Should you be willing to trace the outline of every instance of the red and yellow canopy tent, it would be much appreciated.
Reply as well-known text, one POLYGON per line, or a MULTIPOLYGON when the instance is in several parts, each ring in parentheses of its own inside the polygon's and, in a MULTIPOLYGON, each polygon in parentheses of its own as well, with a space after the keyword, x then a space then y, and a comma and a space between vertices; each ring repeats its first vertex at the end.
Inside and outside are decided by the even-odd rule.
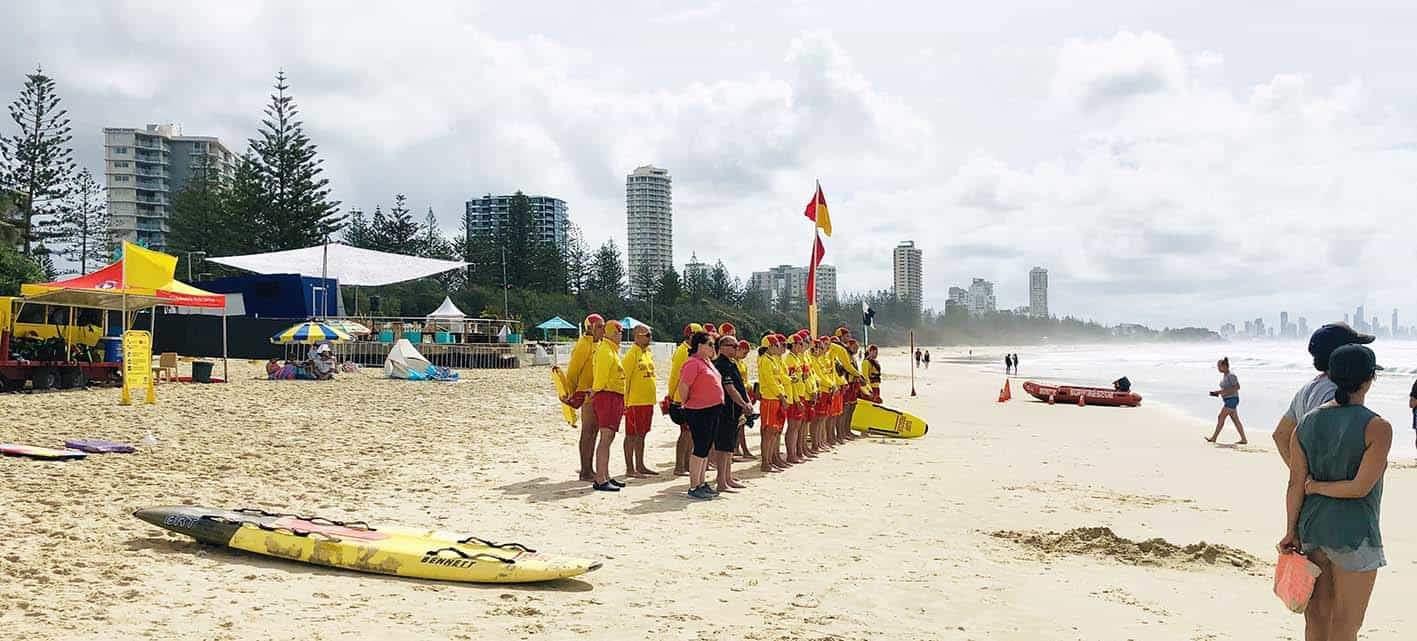
MULTIPOLYGON (((53 282, 21 285, 21 295, 27 300, 38 303, 87 307, 123 312, 124 326, 129 328, 137 311, 162 306, 192 307, 222 310, 223 326, 223 375, 226 376, 226 297, 222 294, 209 292, 175 280, 176 257, 124 242, 120 260, 91 273, 53 282)), ((152 328, 155 334, 156 316, 154 312, 152 328)))

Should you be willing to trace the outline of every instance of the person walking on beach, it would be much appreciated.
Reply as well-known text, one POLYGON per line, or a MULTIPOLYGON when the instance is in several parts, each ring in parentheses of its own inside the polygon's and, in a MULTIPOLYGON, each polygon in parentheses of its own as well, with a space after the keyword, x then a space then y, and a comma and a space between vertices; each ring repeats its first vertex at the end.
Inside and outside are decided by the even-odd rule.
POLYGON ((1366 346, 1350 344, 1334 349, 1327 372, 1336 388, 1334 398, 1303 417, 1291 436, 1289 481, 1286 497, 1286 529, 1278 551, 1304 554, 1321 569, 1305 613, 1305 638, 1335 641, 1356 640, 1374 587, 1377 570, 1386 565, 1379 523, 1384 475, 1392 441, 1392 425, 1363 404, 1375 378, 1376 357, 1366 346))
POLYGON ((1231 419, 1240 435, 1237 445, 1248 444, 1238 412, 1239 397, 1238 393, 1240 386, 1237 376, 1231 371, 1228 357, 1217 361, 1217 369, 1222 375, 1218 390, 1211 391, 1209 396, 1221 398, 1223 404, 1218 416, 1215 432, 1205 441, 1215 443, 1222 430, 1227 417, 1231 419))
POLYGON ((594 361, 591 403, 598 434, 598 443, 594 449, 593 489, 600 491, 619 491, 624 484, 612 478, 609 471, 610 450, 625 411, 625 394, 627 382, 619 350, 622 333, 620 321, 612 320, 603 325, 603 337, 598 341, 594 361))
POLYGON ((1286 412, 1281 418, 1272 434, 1278 453, 1287 465, 1291 465, 1290 444, 1292 435, 1300 420, 1311 411, 1334 398, 1335 385, 1330 379, 1328 372, 1331 354, 1338 348, 1350 344, 1369 344, 1376 340, 1373 336, 1357 332, 1345 323, 1330 323, 1319 328, 1311 336, 1307 350, 1313 358, 1314 366, 1320 374, 1300 388, 1293 398, 1286 412))
POLYGON ((692 448, 688 466, 689 487, 688 496, 697 499, 709 499, 719 494, 705 482, 708 461, 723 408, 724 394, 721 376, 712 363, 715 352, 714 344, 706 332, 695 332, 689 339, 690 356, 682 367, 675 394, 682 400, 682 409, 692 440, 692 448))
POLYGON ((918 370, 920 368, 922 357, 922 350, 916 349, 914 355, 915 366, 918 370))
POLYGON ((923 360, 925 369, 929 370, 928 369, 930 362, 930 354, 927 349, 924 354, 923 360))
POLYGON ((621 363, 627 379, 624 450, 627 476, 633 478, 643 478, 659 474, 646 466, 644 460, 645 439, 651 430, 655 400, 657 394, 654 359, 650 347, 652 340, 652 332, 648 326, 640 324, 633 331, 633 344, 627 351, 621 363))
POLYGON ((1012 354, 1006 353, 1004 357, 1004 361, 1006 369, 1006 374, 1013 374, 1013 365, 1012 354))
POLYGON ((717 481, 715 489, 719 492, 730 492, 747 487, 732 477, 732 464, 743 417, 751 413, 752 408, 747 399, 746 389, 735 356, 739 340, 731 335, 721 335, 718 341, 718 357, 712 362, 719 374, 723 393, 723 405, 714 439, 714 452, 716 460, 717 481))
POLYGON ((561 401, 580 411, 581 431, 578 446, 580 464, 579 477, 580 481, 594 481, 593 456, 598 432, 593 408, 589 402, 594 372, 593 364, 597 342, 604 336, 605 321, 601 315, 592 313, 582 322, 583 333, 572 349, 566 372, 566 382, 574 387, 572 393, 561 401))
POLYGON ((1014 374, 1017 375, 1019 372, 1019 357, 1016 353, 1012 353, 1012 365, 1014 374))

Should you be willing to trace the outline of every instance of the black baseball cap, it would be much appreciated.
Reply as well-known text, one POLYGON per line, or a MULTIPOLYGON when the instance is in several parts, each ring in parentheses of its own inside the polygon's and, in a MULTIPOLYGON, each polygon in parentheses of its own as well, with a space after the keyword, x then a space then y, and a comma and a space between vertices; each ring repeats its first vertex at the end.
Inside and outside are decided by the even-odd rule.
POLYGON ((1320 371, 1328 371, 1331 357, 1335 350, 1342 346, 1356 344, 1368 344, 1376 340, 1374 336, 1357 332, 1345 323, 1330 323, 1319 328, 1312 334, 1309 342, 1308 351, 1314 358, 1314 367, 1320 371))
POLYGON ((1362 344, 1348 344, 1335 349, 1330 358, 1329 369, 1328 373, 1331 380, 1340 381, 1360 382, 1368 380, 1375 374, 1377 366, 1375 354, 1372 350, 1362 344))

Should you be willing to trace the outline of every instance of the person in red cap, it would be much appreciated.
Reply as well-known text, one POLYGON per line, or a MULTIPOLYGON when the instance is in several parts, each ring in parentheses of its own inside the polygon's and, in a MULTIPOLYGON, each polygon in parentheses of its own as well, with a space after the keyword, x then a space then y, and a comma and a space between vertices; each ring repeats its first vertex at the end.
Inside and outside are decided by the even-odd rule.
MULTIPOLYGON (((745 384, 749 381, 749 371, 747 357, 752 347, 748 341, 740 339, 738 343, 734 359, 738 367, 740 375, 745 384)), ((746 424, 739 427, 737 456, 744 460, 754 460, 754 456, 749 448, 746 435, 747 428, 746 424)), ((749 404, 756 402, 757 398, 754 389, 747 388, 749 404)), ((732 326, 725 323, 731 331, 732 326)), ((731 333, 724 334, 732 337, 731 333)))
POLYGON ((794 333, 784 340, 788 350, 782 357, 783 366, 791 387, 791 392, 785 414, 786 424, 784 439, 786 454, 785 462, 789 465, 795 465, 804 462, 799 445, 803 426, 806 419, 806 406, 808 389, 802 368, 806 365, 803 356, 805 348, 798 334, 794 333))
POLYGON ((723 336, 736 336, 736 328, 731 322, 723 322, 718 327, 718 333, 723 336))
POLYGON ((683 366, 691 356, 690 343, 692 336, 697 333, 703 333, 705 328, 697 323, 690 323, 685 326, 683 340, 676 348, 671 359, 666 397, 661 402, 662 413, 667 415, 681 428, 676 445, 674 471, 674 476, 689 476, 689 471, 690 456, 693 446, 692 436, 689 425, 681 412, 683 400, 680 396, 679 384, 683 366))
POLYGON ((614 441, 625 410, 625 394, 627 383, 619 348, 623 330, 620 321, 613 320, 603 324, 603 338, 598 342, 593 363, 593 378, 591 403, 598 432, 598 445, 594 445, 593 488, 598 491, 617 492, 625 485, 612 477, 609 470, 610 458, 610 448, 614 441))
POLYGON ((781 435, 786 422, 785 410, 789 402, 790 384, 780 359, 784 347, 775 334, 768 333, 761 341, 757 358, 759 404, 761 417, 760 469, 765 472, 778 472, 787 467, 781 453, 781 435))
MULTIPOLYGON (((856 440, 858 436, 851 428, 853 415, 865 383, 865 373, 859 370, 864 366, 857 366, 859 376, 850 379, 846 387, 844 398, 844 411, 839 427, 839 438, 844 441, 856 440)), ((859 342, 847 335, 844 346, 850 364, 856 366, 858 354, 860 350, 859 342)))
POLYGON ((605 322, 601 315, 593 313, 587 316, 583 324, 583 333, 573 347, 566 371, 566 382, 573 387, 573 392, 561 399, 563 403, 580 410, 581 430, 578 447, 580 465, 579 480, 594 482, 593 458, 598 429, 592 404, 587 402, 590 395, 594 373, 593 364, 596 346, 604 336, 605 322))
POLYGON ((626 464, 626 475, 632 478, 645 478, 659 474, 645 465, 644 458, 645 440, 651 429, 653 418, 654 397, 657 393, 655 365, 651 349, 652 331, 647 325, 640 324, 633 329, 633 343, 623 357, 622 364, 626 377, 625 410, 626 437, 623 445, 626 464))

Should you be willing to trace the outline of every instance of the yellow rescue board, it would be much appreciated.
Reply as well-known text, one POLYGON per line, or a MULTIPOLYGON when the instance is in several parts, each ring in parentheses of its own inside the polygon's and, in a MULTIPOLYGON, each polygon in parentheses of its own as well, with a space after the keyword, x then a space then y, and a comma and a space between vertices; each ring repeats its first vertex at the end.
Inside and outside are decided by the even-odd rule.
POLYGON ((569 396, 569 386, 564 374, 558 366, 552 366, 550 373, 551 378, 555 388, 558 401, 564 420, 572 427, 576 426, 578 417, 576 410, 566 404, 559 401, 559 399, 569 396))
POLYGON ((473 542, 459 543, 454 535, 398 528, 377 530, 387 536, 375 540, 295 533, 279 529, 271 530, 248 524, 237 529, 228 543, 230 547, 258 554, 344 569, 432 580, 486 583, 519 583, 545 581, 578 576, 600 568, 601 562, 540 554, 515 545, 494 547, 473 542))
POLYGON ((917 416, 864 400, 858 400, 852 416, 851 426, 853 430, 873 435, 879 435, 900 438, 917 438, 926 434, 928 430, 927 422, 917 416))

